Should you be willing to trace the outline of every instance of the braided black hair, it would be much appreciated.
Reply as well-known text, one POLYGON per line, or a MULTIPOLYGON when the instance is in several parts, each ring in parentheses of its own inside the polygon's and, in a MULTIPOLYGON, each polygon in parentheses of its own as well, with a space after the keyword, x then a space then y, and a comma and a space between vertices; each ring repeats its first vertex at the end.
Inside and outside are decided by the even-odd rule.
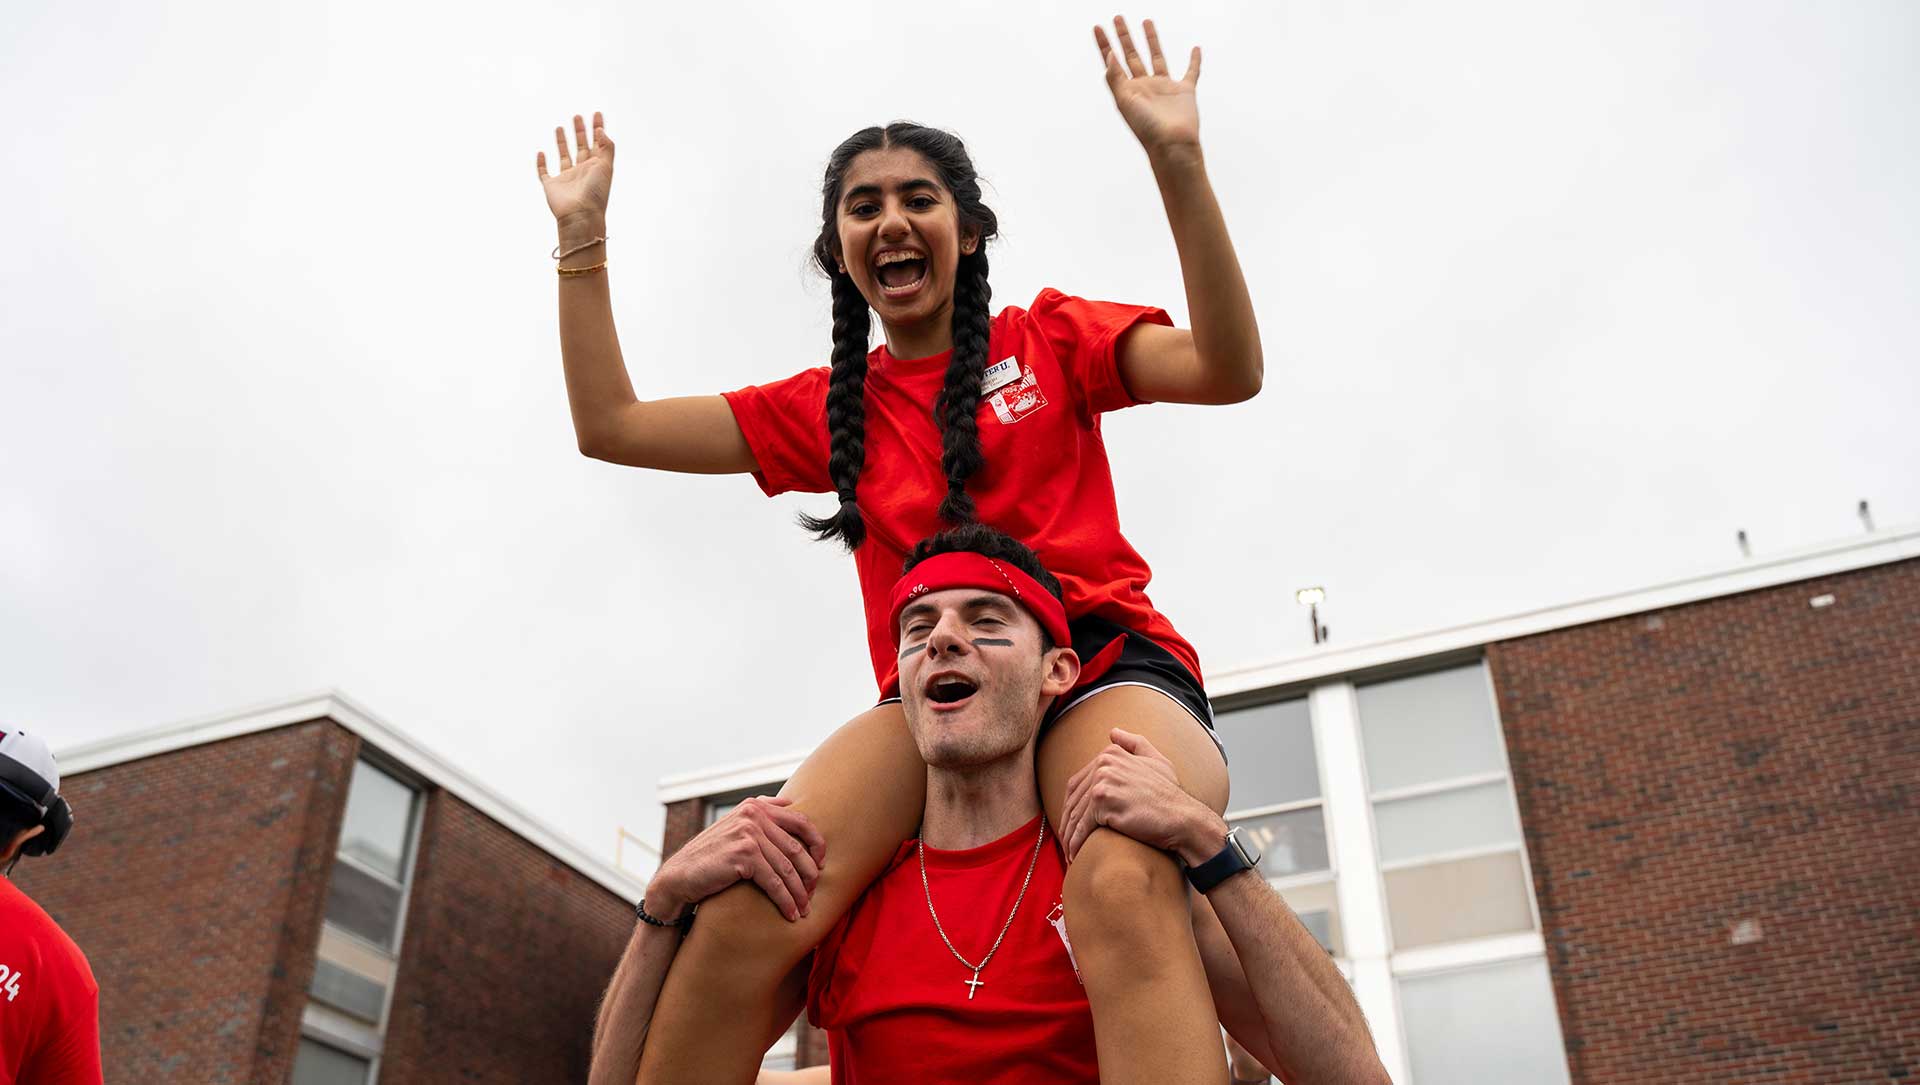
POLYGON ((963 524, 974 520, 974 503, 965 490, 965 483, 985 463, 979 440, 977 413, 989 350, 991 288, 988 281, 988 261, 983 251, 978 250, 960 260, 954 294, 951 360, 935 408, 943 439, 941 466, 949 487, 938 512, 949 523, 963 524))
POLYGON ((864 391, 870 323, 869 306, 849 274, 840 268, 837 210, 845 177, 854 159, 862 152, 901 146, 918 152, 932 166, 954 199, 962 235, 975 238, 975 251, 960 258, 954 292, 952 320, 953 355, 933 413, 943 435, 942 468, 949 485, 938 514, 956 525, 974 519, 974 506, 964 487, 983 464, 977 425, 977 412, 989 347, 991 294, 984 245, 997 234, 997 215, 983 202, 978 176, 962 141, 951 133, 906 122, 860 130, 837 147, 830 156, 823 185, 823 222, 813 247, 814 262, 832 283, 834 340, 827 403, 830 453, 829 470, 840 504, 830 517, 799 516, 801 525, 822 540, 839 538, 850 552, 864 541, 864 524, 855 495, 864 460, 864 391))
POLYGON ((833 345, 826 414, 830 437, 829 471, 839 497, 839 507, 832 515, 822 518, 800 513, 800 523, 820 540, 840 537, 850 552, 864 540, 864 524, 855 499, 856 486, 864 461, 864 385, 868 361, 867 344, 870 328, 869 306, 849 275, 842 271, 832 277, 833 321, 833 345))

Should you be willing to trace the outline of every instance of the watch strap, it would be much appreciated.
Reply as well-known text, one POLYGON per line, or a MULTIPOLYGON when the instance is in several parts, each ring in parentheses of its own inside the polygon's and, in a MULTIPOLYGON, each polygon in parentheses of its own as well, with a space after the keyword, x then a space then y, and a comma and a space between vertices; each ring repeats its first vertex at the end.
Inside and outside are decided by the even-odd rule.
POLYGON ((1230 829, 1222 850, 1209 859, 1188 869, 1186 874, 1189 881, 1198 892, 1205 894, 1232 875, 1254 868, 1257 864, 1259 857, 1257 853, 1249 855, 1240 838, 1240 829, 1230 829))

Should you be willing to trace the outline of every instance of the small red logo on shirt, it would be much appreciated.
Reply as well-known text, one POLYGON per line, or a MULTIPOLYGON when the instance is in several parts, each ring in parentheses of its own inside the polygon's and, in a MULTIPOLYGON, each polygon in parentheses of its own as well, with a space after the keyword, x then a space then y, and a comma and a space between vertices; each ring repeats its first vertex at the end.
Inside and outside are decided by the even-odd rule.
POLYGON ((1038 385, 1037 378, 1032 369, 1022 361, 1020 379, 995 392, 987 398, 999 422, 1009 424, 1016 422, 1047 405, 1048 400, 1038 385))

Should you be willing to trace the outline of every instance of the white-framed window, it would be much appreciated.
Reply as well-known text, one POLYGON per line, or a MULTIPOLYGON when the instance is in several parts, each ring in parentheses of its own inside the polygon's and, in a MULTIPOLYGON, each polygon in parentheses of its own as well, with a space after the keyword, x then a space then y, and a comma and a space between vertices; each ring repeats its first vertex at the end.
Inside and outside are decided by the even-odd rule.
POLYGON ((295 1078, 303 1085, 302 1072, 313 1074, 314 1083, 351 1082, 360 1085, 374 1080, 397 969, 405 910, 424 802, 423 791, 399 772, 364 756, 354 764, 326 898, 308 1004, 303 1013, 302 1045, 295 1078), (361 1066, 358 1077, 351 1076, 353 1065, 361 1066))
POLYGON ((1355 692, 1373 816, 1375 840, 1386 895, 1393 949, 1397 951, 1538 929, 1506 755, 1485 670, 1477 663, 1361 685, 1355 692))
POLYGON ((709 827, 737 807, 739 803, 750 797, 777 795, 785 781, 783 780, 707 797, 703 800, 704 825, 709 827))
POLYGON ((1546 958, 1532 946, 1513 955, 1487 954, 1479 962, 1432 969, 1396 969, 1396 979, 1409 1061, 1409 1080, 1424 1085, 1496 1081, 1521 1081, 1551 1085, 1570 1081, 1546 958))
POLYGON ((1293 698, 1218 712, 1215 727, 1229 752, 1230 794, 1227 821, 1241 830, 1261 855, 1259 870, 1281 894, 1320 944, 1337 957, 1342 953, 1334 865, 1330 850, 1311 718, 1306 698, 1293 698))
MULTIPOLYGON (((1505 747, 1487 672, 1477 659, 1384 678, 1339 676, 1272 692, 1272 702, 1217 712, 1233 783, 1228 820, 1261 829, 1282 850, 1269 879, 1331 952, 1369 1020, 1383 1064, 1400 1085, 1436 1085, 1493 1080, 1563 1083, 1569 1080, 1505 747)), ((1251 691, 1235 700, 1258 701, 1263 694, 1251 691)))

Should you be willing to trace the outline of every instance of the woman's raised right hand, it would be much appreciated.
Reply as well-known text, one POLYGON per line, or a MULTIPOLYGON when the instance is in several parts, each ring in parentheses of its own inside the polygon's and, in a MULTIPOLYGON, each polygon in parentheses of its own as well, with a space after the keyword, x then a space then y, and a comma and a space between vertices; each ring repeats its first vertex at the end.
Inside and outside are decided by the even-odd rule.
POLYGON ((537 170, 550 210, 563 228, 571 222, 603 221, 609 201, 615 148, 612 140, 605 133, 602 115, 597 112, 593 115, 591 144, 584 119, 579 115, 572 117, 577 152, 570 154, 564 128, 555 127, 555 140, 560 170, 549 174, 546 154, 540 151, 536 159, 537 170))

